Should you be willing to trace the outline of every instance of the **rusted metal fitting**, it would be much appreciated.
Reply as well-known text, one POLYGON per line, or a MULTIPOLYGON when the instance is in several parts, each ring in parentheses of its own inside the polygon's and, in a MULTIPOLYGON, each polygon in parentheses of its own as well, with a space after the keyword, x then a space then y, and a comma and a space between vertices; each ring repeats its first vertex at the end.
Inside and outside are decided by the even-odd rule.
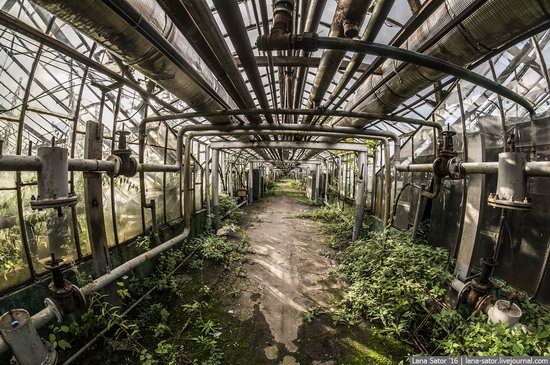
POLYGON ((491 285, 483 283, 478 279, 474 277, 470 283, 470 290, 466 299, 466 303, 470 306, 475 308, 478 304, 479 299, 487 294, 491 290, 491 285))
POLYGON ((360 23, 354 20, 346 19, 342 22, 345 38, 354 38, 358 36, 359 34, 359 29, 360 23))
POLYGON ((53 252, 51 255, 51 260, 45 264, 46 269, 52 273, 52 281, 48 284, 48 289, 51 299, 62 314, 66 315, 72 313, 78 309, 84 309, 86 306, 86 301, 84 296, 78 287, 77 287, 69 281, 65 280, 61 270, 62 268, 63 260, 55 258, 53 252))
MULTIPOLYGON (((118 131, 115 133, 119 136, 117 149, 113 150, 113 156, 118 157, 120 163, 116 174, 113 174, 114 177, 118 176, 123 175, 127 177, 132 177, 136 175, 138 166, 138 162, 136 158, 131 157, 132 150, 127 147, 127 136, 131 133, 128 131, 118 131)), ((111 160, 117 160, 112 158, 111 160)))
POLYGON ((273 17, 273 27, 270 34, 279 36, 291 32, 292 15, 294 8, 294 0, 277 0, 274 2, 273 17))

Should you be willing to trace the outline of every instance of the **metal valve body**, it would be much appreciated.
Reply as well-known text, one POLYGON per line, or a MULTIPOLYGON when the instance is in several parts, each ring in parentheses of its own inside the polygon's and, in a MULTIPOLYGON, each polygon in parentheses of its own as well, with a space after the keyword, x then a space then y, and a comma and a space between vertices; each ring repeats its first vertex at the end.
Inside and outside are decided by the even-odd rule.
POLYGON ((78 197, 69 195, 68 186, 68 149, 60 147, 39 147, 37 155, 41 162, 41 167, 38 173, 38 196, 30 202, 32 209, 59 208, 66 206, 71 206, 77 203, 78 197))

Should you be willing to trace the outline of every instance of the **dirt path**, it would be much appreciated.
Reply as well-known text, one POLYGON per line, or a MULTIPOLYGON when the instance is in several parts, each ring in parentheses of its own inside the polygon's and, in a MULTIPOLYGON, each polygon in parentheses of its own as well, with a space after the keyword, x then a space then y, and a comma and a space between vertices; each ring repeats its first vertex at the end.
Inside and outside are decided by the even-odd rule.
POLYGON ((378 362, 378 357, 386 360, 387 356, 372 348, 387 347, 363 328, 335 328, 330 314, 340 294, 342 284, 335 277, 336 262, 329 258, 333 253, 324 241, 319 225, 311 220, 297 218, 299 213, 311 208, 291 190, 286 181, 278 185, 274 195, 264 198, 246 209, 247 216, 244 221, 244 234, 250 243, 252 250, 249 263, 243 266, 246 286, 236 304, 232 303, 230 313, 241 321, 252 324, 254 335, 251 351, 262 352, 262 360, 250 360, 241 363, 282 364, 314 364, 318 365, 343 364, 391 364, 392 360, 378 362), (364 358, 377 361, 360 360, 364 358))

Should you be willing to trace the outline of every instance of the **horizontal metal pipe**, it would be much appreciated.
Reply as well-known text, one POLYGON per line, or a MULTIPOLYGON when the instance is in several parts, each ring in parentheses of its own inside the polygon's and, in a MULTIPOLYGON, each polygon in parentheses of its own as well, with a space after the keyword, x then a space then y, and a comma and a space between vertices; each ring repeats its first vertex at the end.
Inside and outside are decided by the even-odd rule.
POLYGON ((160 121, 180 119, 189 119, 199 117, 229 116, 240 115, 275 114, 290 115, 334 116, 343 117, 348 117, 360 119, 376 120, 380 119, 386 121, 399 122, 414 125, 419 125, 432 127, 442 131, 442 126, 438 123, 427 120, 403 117, 395 115, 391 115, 382 113, 369 113, 339 110, 297 109, 271 108, 273 109, 257 109, 245 110, 241 109, 235 110, 225 110, 201 112, 194 112, 182 113, 164 116, 156 116, 147 118, 141 122, 141 124, 160 121))
MULTIPOLYGON (((87 296, 102 289, 111 284, 143 263, 155 257, 182 242, 189 236, 190 229, 187 225, 181 234, 150 250, 128 261, 112 270, 108 273, 96 279, 91 283, 82 288, 82 293, 87 296)), ((54 310, 50 307, 46 308, 33 315, 31 319, 34 325, 37 329, 45 326, 56 318, 54 310)), ((0 353, 10 350, 7 343, 0 336, 0 353)))
MULTIPOLYGON (((38 171, 41 167, 41 161, 37 156, 14 155, 3 155, 0 159, 0 171, 38 171)), ((106 160, 82 159, 68 159, 68 170, 71 171, 94 172, 113 172, 116 166, 114 162, 106 160)), ((180 171, 178 167, 174 165, 152 164, 138 164, 138 172, 175 172, 180 171)))
POLYGON ((41 161, 38 157, 34 156, 12 155, 3 155, 0 159, 0 171, 36 171, 40 170, 41 166, 41 161))
POLYGON ((179 172, 180 170, 180 166, 176 165, 153 164, 140 163, 137 170, 139 172, 179 172))
POLYGON ((254 163, 272 163, 285 164, 283 163, 292 164, 321 164, 321 161, 311 160, 249 160, 249 162, 254 163))
POLYGON ((129 272, 143 263, 152 259, 160 254, 181 243, 189 236, 190 229, 187 225, 181 234, 146 252, 124 263, 112 270, 108 273, 96 279, 90 283, 81 288, 84 295, 88 295, 92 293, 100 290, 111 284, 129 272))
MULTIPOLYGON (((498 174, 498 162, 469 162, 461 164, 461 172, 465 174, 484 174, 493 175, 498 174)), ((550 161, 534 161, 530 162, 527 162, 524 168, 525 174, 526 176, 539 177, 550 177, 550 161)), ((402 172, 433 172, 433 164, 411 164, 409 165, 401 165, 396 167, 397 171, 402 172)))
POLYGON ((368 152, 369 146, 355 143, 346 143, 338 142, 340 143, 319 142, 285 141, 252 141, 248 142, 232 141, 223 141, 221 142, 212 142, 210 146, 213 149, 243 149, 247 148, 251 149, 258 148, 273 148, 296 149, 333 150, 343 150, 361 152, 368 152))
POLYGON ((93 171, 100 172, 113 172, 116 166, 114 162, 105 160, 83 159, 69 159, 68 163, 68 167, 69 171, 80 171, 95 172, 93 171))

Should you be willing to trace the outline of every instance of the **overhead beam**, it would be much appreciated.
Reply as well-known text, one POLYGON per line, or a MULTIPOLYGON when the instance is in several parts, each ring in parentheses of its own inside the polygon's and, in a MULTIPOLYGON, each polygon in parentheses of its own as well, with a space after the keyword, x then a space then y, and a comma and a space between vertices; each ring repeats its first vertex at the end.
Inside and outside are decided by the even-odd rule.
MULTIPOLYGON (((297 67, 318 68, 320 63, 321 57, 286 56, 273 56, 273 66, 278 67, 297 67)), ((258 67, 264 67, 268 66, 268 56, 255 56, 258 67)), ((345 71, 351 60, 343 60, 339 66, 339 71, 345 71)), ((366 72, 372 65, 363 63, 358 68, 357 72, 366 72)), ((383 71, 379 67, 373 70, 373 74, 381 75, 383 71)), ((234 59, 238 67, 243 67, 239 58, 235 57, 234 59)))

